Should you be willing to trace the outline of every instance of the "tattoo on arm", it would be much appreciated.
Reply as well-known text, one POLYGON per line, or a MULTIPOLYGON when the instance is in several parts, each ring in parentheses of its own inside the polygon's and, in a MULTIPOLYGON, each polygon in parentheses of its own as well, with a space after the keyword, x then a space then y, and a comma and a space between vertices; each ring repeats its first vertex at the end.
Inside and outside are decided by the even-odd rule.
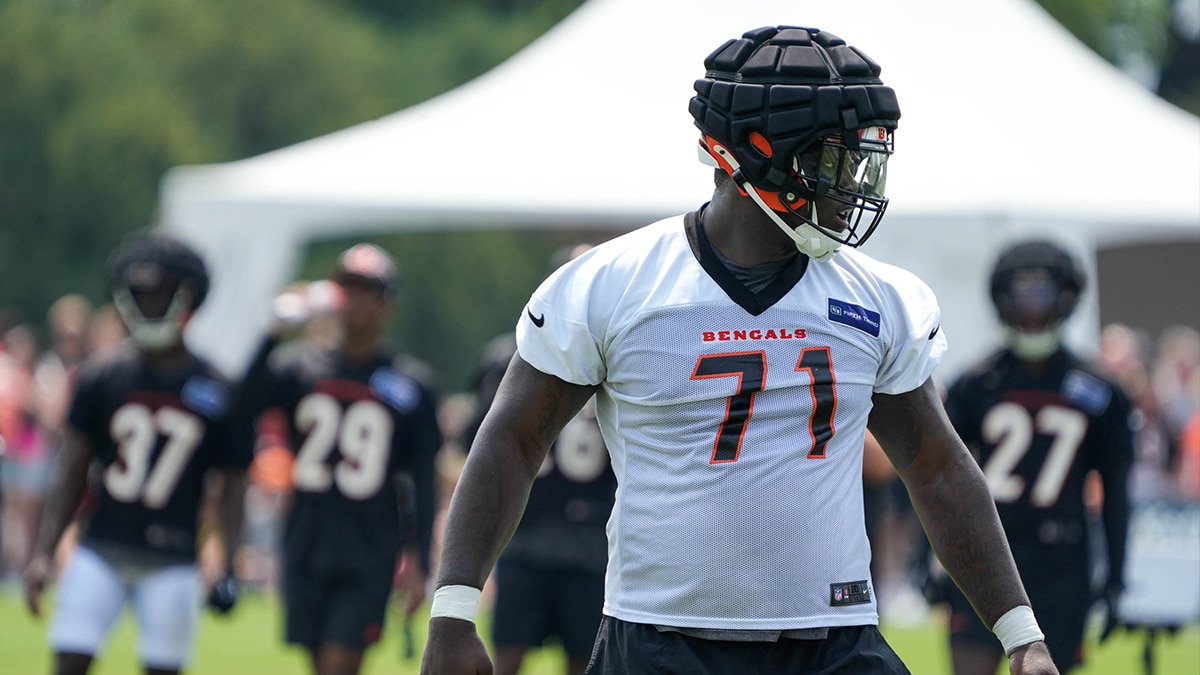
POLYGON ((574 385, 538 371, 516 356, 512 362, 473 443, 462 475, 454 492, 446 525, 437 585, 463 584, 481 587, 500 553, 515 530, 524 511, 530 488, 552 442, 563 427, 595 392, 595 388, 574 385))

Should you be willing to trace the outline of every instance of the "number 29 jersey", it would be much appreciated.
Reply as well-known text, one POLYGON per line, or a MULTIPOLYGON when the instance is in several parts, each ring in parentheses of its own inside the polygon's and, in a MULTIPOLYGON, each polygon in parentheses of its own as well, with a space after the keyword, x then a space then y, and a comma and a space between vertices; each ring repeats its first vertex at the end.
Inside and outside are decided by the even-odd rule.
POLYGON ((398 370, 395 361, 381 353, 361 363, 348 363, 339 353, 295 344, 283 346, 270 356, 266 406, 280 406, 289 421, 295 463, 293 468, 294 496, 284 537, 287 554, 294 560, 308 560, 317 569, 359 569, 374 565, 394 565, 395 557, 405 543, 400 511, 415 507, 416 538, 426 556, 432 531, 435 483, 434 458, 441 444, 434 397, 418 380, 398 370), (397 476, 403 472, 411 476, 416 495, 402 495, 397 476), (417 503, 406 503, 409 496, 417 503))
POLYGON ((195 559, 198 520, 206 472, 217 467, 245 469, 251 461, 251 447, 244 433, 236 433, 225 417, 230 395, 228 383, 206 363, 191 355, 183 364, 166 368, 153 367, 128 343, 92 358, 80 368, 68 418, 69 425, 89 438, 99 470, 92 478, 98 503, 87 525, 83 543, 144 554, 164 562, 190 562, 195 559))
POLYGON ((928 287, 908 272, 880 263, 850 248, 824 264, 799 256, 768 287, 754 294, 737 281, 717 257, 693 213, 661 221, 598 246, 555 272, 536 290, 516 330, 521 357, 539 370, 576 384, 598 386, 597 415, 619 485, 610 522, 604 613, 632 622, 701 629, 772 630, 875 624, 878 620, 869 575, 870 551, 865 531, 861 479, 864 436, 873 393, 898 394, 917 389, 929 377, 945 349, 936 302, 928 287))

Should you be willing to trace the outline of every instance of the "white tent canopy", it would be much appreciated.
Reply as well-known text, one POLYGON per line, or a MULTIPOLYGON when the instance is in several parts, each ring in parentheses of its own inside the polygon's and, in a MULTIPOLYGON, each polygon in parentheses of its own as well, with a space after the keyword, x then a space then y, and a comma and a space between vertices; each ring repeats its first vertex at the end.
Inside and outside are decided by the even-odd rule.
MULTIPOLYGON (((991 342, 991 312, 983 293, 984 276, 999 244, 1034 231, 1061 239, 1089 259, 1096 246, 1155 237, 1200 239, 1200 122, 1142 89, 1085 48, 1030 0, 848 0, 836 2, 805 0, 589 0, 580 9, 514 57, 470 83, 404 111, 265 155, 228 164, 174 168, 164 180, 161 210, 164 227, 197 244, 213 266, 214 291, 192 327, 193 343, 225 369, 236 371, 249 356, 268 298, 294 275, 304 244, 315 237, 355 231, 501 227, 627 229, 699 206, 711 193, 711 170, 696 161, 697 134, 686 108, 705 56, 728 39, 758 26, 787 24, 820 27, 843 37, 882 65, 884 81, 896 89, 903 112, 888 180, 892 206, 866 252, 924 276, 941 298, 953 354, 943 372, 973 358, 991 342)), ((1077 332, 1084 339, 1095 332, 1095 297, 1084 302, 1077 332)))

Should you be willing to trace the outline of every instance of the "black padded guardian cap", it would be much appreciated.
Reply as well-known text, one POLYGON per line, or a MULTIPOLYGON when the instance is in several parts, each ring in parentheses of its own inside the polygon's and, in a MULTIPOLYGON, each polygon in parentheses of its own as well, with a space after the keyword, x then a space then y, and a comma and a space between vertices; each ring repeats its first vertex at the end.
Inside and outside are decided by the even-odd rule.
POLYGON ((724 144, 740 162, 742 172, 754 187, 770 191, 796 189, 792 159, 822 137, 840 134, 849 148, 857 149, 857 131, 871 126, 893 131, 901 114, 895 93, 880 80, 881 67, 862 52, 831 33, 812 28, 781 26, 758 28, 724 44, 705 59, 706 75, 693 85, 697 95, 691 99, 689 110, 702 133, 724 144))
POLYGON ((1064 248, 1048 240, 1035 240, 1015 244, 1005 249, 997 259, 990 278, 990 290, 993 301, 1002 317, 1008 321, 1006 313, 1010 300, 1007 296, 1014 279, 1019 272, 1027 270, 1042 270, 1065 294, 1058 310, 1060 320, 1070 314, 1086 283, 1085 275, 1077 262, 1064 248))

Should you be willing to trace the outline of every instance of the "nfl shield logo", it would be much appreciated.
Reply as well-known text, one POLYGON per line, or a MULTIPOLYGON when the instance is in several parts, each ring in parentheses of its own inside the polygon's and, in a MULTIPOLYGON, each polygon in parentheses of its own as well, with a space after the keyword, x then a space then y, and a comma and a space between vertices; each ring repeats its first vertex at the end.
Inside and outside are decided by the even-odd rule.
POLYGON ((843 594, 843 589, 839 587, 834 589, 834 601, 838 601, 842 600, 843 594))

